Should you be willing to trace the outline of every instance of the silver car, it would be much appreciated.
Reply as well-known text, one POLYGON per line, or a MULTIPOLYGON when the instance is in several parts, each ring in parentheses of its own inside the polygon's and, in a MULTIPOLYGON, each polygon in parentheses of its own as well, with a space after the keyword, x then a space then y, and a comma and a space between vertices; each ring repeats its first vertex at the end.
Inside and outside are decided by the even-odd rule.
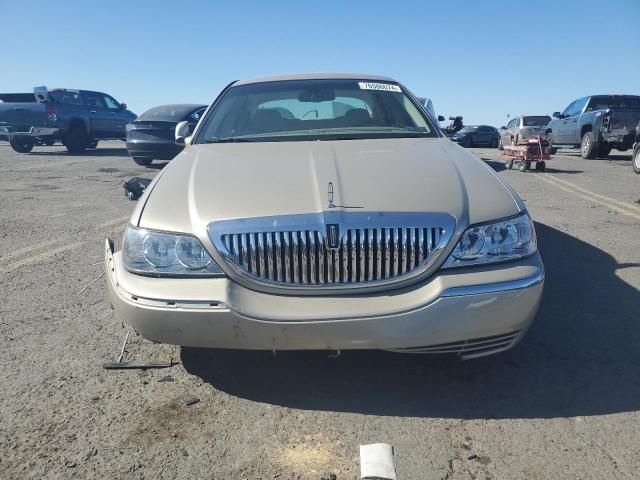
POLYGON ((539 116, 527 116, 521 115, 514 118, 505 126, 501 126, 499 149, 506 145, 514 145, 521 140, 526 140, 532 135, 545 135, 547 124, 551 121, 551 117, 545 115, 539 116))
POLYGON ((268 350, 311 350, 378 349, 417 353, 457 353, 468 359, 512 348, 524 336, 537 311, 543 289, 544 269, 537 247, 534 225, 521 199, 480 159, 443 137, 420 103, 402 84, 382 76, 338 74, 280 76, 239 81, 226 88, 209 108, 191 137, 185 124, 176 126, 176 138, 187 147, 159 173, 138 203, 117 252, 111 239, 106 241, 105 258, 109 295, 117 316, 149 340, 187 346, 268 350))

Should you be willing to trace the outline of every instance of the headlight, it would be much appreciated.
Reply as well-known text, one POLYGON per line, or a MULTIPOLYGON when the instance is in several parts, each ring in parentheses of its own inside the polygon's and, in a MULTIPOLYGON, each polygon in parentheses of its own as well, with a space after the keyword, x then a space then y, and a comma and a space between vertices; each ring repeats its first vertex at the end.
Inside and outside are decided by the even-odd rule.
POLYGON ((129 123, 125 125, 125 129, 126 131, 130 131, 134 129, 134 127, 133 123, 129 123))
POLYGON ((524 213, 516 217, 492 223, 469 227, 463 234, 447 260, 443 263, 443 268, 471 266, 475 265, 486 264, 525 257, 537 251, 537 244, 534 226, 528 214, 524 213))
POLYGON ((123 236, 123 261, 126 269, 134 273, 163 276, 224 276, 223 272, 213 260, 199 240, 194 236, 161 232, 128 226, 123 236))

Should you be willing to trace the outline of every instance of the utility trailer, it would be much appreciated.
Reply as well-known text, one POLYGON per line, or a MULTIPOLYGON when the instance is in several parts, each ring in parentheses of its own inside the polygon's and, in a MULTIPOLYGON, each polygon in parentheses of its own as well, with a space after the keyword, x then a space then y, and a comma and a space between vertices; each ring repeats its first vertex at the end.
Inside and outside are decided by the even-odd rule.
POLYGON ((535 170, 544 171, 546 167, 546 161, 551 159, 549 142, 547 138, 537 135, 533 135, 524 140, 520 140, 514 145, 503 147, 503 152, 505 159, 505 165, 507 169, 511 169, 516 162, 520 171, 526 171, 531 168, 532 162, 535 163, 535 170))

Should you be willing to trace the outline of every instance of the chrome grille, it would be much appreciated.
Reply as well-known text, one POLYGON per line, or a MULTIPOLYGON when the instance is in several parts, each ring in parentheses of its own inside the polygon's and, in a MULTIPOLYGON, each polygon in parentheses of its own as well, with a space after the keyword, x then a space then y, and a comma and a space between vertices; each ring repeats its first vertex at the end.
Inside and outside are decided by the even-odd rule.
POLYGON ((439 225, 425 224, 424 214, 386 214, 327 212, 319 214, 285 217, 271 217, 220 222, 210 225, 209 232, 212 240, 221 254, 240 273, 251 278, 271 284, 312 286, 335 285, 348 285, 396 279, 420 270, 427 264, 436 250, 447 242, 452 230, 452 220, 439 225), (330 248, 326 239, 326 225, 335 223, 341 227, 339 241, 335 248, 330 248), (388 225, 392 221, 397 221, 399 225, 388 225))

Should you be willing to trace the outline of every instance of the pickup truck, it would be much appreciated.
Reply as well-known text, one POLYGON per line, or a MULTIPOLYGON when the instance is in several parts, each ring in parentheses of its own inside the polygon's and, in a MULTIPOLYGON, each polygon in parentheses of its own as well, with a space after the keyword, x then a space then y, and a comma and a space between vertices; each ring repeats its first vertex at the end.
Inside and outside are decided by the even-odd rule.
POLYGON ((549 136, 553 151, 559 147, 580 148, 582 158, 589 159, 600 157, 607 157, 613 148, 622 151, 632 148, 634 141, 636 125, 640 119, 640 96, 632 95, 594 95, 580 98, 571 103, 562 113, 558 112, 553 113, 554 118, 547 126, 546 132, 549 136))
POLYGON ((135 119, 136 115, 127 109, 126 104, 117 102, 112 96, 103 93, 85 90, 59 89, 49 90, 45 87, 35 87, 33 93, 20 93, 0 94, 0 136, 6 136, 14 150, 21 153, 29 153, 35 145, 51 145, 57 141, 62 142, 70 153, 82 152, 87 148, 95 148, 99 140, 114 139, 125 139, 125 125, 135 119))

